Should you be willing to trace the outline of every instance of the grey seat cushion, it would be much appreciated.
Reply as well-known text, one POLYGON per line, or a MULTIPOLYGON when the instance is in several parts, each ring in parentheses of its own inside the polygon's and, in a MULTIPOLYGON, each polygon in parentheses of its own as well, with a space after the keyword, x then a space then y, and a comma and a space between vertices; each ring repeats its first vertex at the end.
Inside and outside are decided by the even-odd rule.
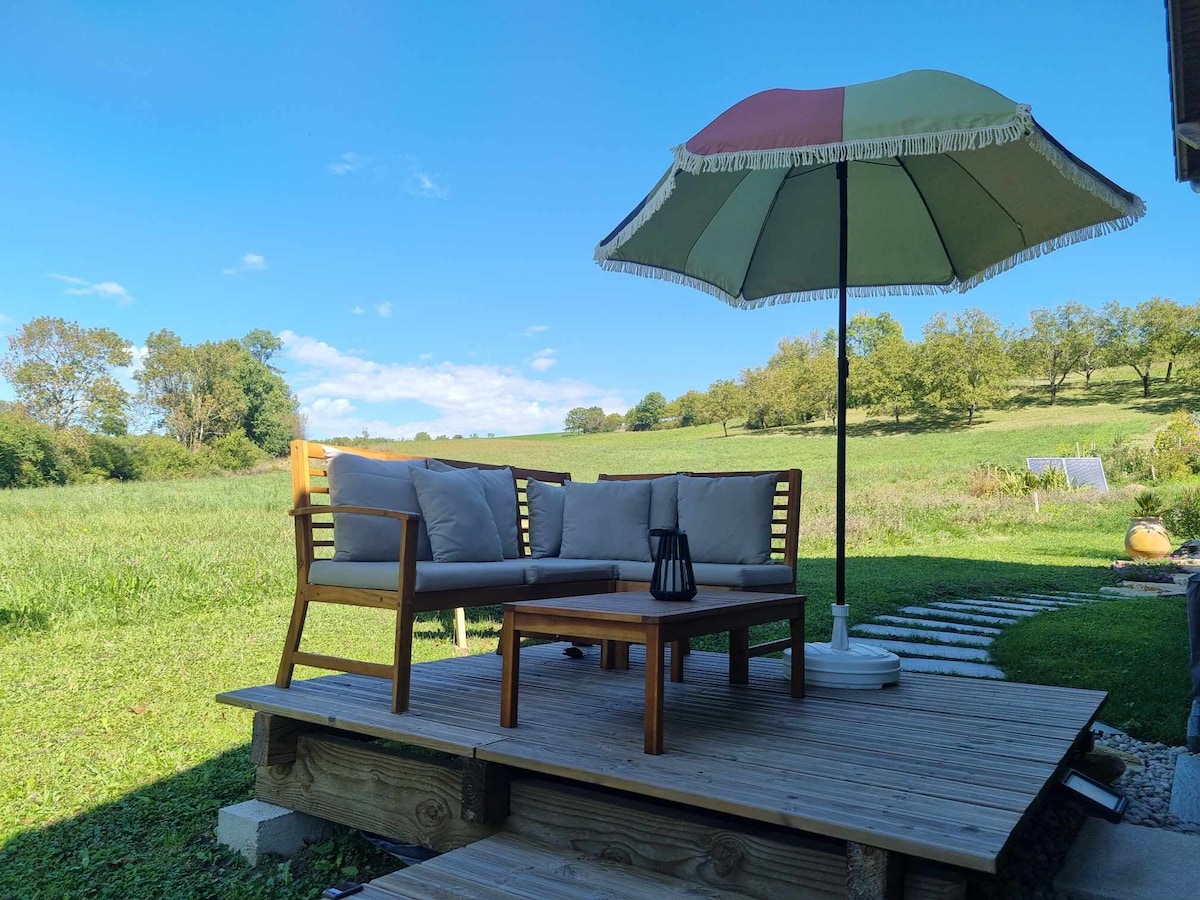
POLYGON ((770 562, 774 496, 778 476, 775 472, 758 476, 695 477, 678 475, 678 501, 679 527, 687 533, 693 562, 752 565, 765 564, 770 562))
POLYGON ((529 479, 527 483, 527 498, 529 514, 529 536, 531 556, 535 558, 557 557, 560 552, 562 539, 565 490, 563 486, 529 479))
MULTIPOLYGON (((415 592, 439 591, 522 585, 525 580, 525 560, 502 560, 495 562, 457 563, 417 562, 415 592)), ((332 560, 319 560, 312 563, 309 574, 309 583, 314 584, 378 590, 396 591, 399 574, 399 562, 336 562, 332 560)))
POLYGON ((652 488, 649 481, 604 481, 595 483, 567 482, 564 486, 565 492, 561 557, 580 559, 623 559, 647 561, 651 560, 648 534, 652 488))
MULTIPOLYGON (((411 473, 414 468, 423 469, 426 460, 385 460, 368 458, 357 454, 336 451, 328 454, 327 469, 331 505, 371 507, 420 514, 420 508, 411 473)), ((389 561, 399 559, 402 525, 396 520, 373 516, 339 514, 334 516, 335 559, 341 561, 389 561)), ((433 556, 426 525, 423 520, 418 527, 418 560, 431 560, 433 556)))
MULTIPOLYGON (((790 567, 776 564, 748 565, 738 564, 694 563, 693 568, 697 585, 733 588, 751 588, 777 585, 782 592, 794 590, 790 567)), ((637 561, 616 561, 619 577, 622 581, 650 582, 654 564, 637 561)))
MULTIPOLYGON (((517 558, 520 554, 517 518, 517 499, 515 482, 511 468, 488 469, 475 467, 480 474, 483 484, 485 497, 490 508, 501 540, 504 558, 509 559, 517 558)), ((445 472, 461 471, 459 468, 450 466, 439 460, 431 458, 428 462, 428 468, 434 471, 445 472)))
POLYGON ((610 561, 600 561, 554 558, 543 558, 536 560, 526 560, 525 571, 525 584, 559 583, 581 581, 606 581, 618 579, 617 565, 610 561))
MULTIPOLYGON (((677 496, 678 492, 678 477, 673 475, 650 480, 651 492, 649 529, 674 528, 678 526, 677 496)), ((651 559, 657 558, 659 538, 651 536, 649 540, 650 544, 651 559)))
POLYGON ((479 469, 457 469, 450 471, 415 469, 412 474, 423 518, 427 525, 434 561, 439 563, 500 561, 504 559, 503 547, 491 509, 487 501, 481 474, 479 469))

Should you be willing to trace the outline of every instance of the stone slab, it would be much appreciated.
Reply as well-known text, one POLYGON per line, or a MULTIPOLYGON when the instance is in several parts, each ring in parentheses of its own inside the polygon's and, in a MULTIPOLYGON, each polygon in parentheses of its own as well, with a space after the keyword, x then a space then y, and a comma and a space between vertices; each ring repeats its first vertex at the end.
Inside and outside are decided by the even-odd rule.
POLYGON ((998 667, 989 664, 951 660, 910 657, 900 657, 901 671, 996 679, 1004 679, 1005 675, 998 667))
POLYGON ((1039 610, 1024 610, 980 603, 946 602, 936 602, 931 605, 941 609, 988 614, 1020 617, 1024 618, 1036 615, 1039 610))
POLYGON ((1127 733, 1115 727, 1097 720, 1093 724, 1091 730, 1095 733, 1107 736, 1127 736, 1127 733))
POLYGON ((941 629, 950 630, 973 634, 996 635, 1002 633, 1002 629, 983 625, 967 624, 955 621, 888 615, 881 615, 876 617, 875 621, 937 630, 941 629))
POLYGON ((1076 604, 1082 604, 1099 602, 1099 599, 1093 594, 1086 594, 1075 592, 1065 592, 1060 595, 1033 593, 1022 596, 1026 598, 1054 601, 1068 602, 1076 604))
POLYGON ((1177 757, 1169 810, 1171 814, 1186 822, 1200 824, 1200 756, 1182 755, 1177 757))
POLYGON ((865 634, 879 636, 934 641, 939 643, 972 646, 987 646, 994 642, 990 636, 970 634, 948 630, 932 630, 891 625, 864 624, 853 626, 851 630, 857 635, 865 634))
POLYGON ((1200 837, 1125 823, 1115 824, 1091 817, 1084 824, 1055 882, 1055 887, 1061 896, 1073 900, 1200 900, 1200 883, 1195 874, 1196 860, 1200 858, 1200 837))
POLYGON ((1059 599, 1046 599, 1034 597, 1005 597, 989 596, 982 599, 986 602, 1014 603, 1023 606, 1032 606, 1050 609, 1060 608, 1066 606, 1077 606, 1081 604, 1077 601, 1070 601, 1059 599))
POLYGON ((220 809, 218 813, 217 842, 230 848, 244 856, 251 866, 256 866, 262 854, 275 854, 286 857, 294 855, 308 843, 322 840, 331 833, 332 825, 326 820, 258 800, 254 799, 220 809))
POLYGON ((917 606, 900 608, 899 612, 912 615, 920 615, 934 617, 952 617, 957 620, 968 622, 982 623, 998 625, 1008 625, 1015 624, 1019 619, 970 613, 965 611, 948 611, 944 609, 917 606))
POLYGON ((963 598, 958 602, 979 604, 1004 610, 1017 610, 1034 613, 1044 611, 1046 607, 1033 604, 1025 604, 1009 599, 983 597, 985 598, 963 598))
POLYGON ((1187 726, 1187 746, 1189 751, 1193 753, 1200 753, 1200 699, 1196 699, 1193 703, 1187 726))
POLYGON ((891 640, 860 638, 857 642, 877 646, 897 654, 939 659, 952 659, 964 661, 989 662, 990 658, 986 650, 981 649, 934 644, 925 644, 891 640))

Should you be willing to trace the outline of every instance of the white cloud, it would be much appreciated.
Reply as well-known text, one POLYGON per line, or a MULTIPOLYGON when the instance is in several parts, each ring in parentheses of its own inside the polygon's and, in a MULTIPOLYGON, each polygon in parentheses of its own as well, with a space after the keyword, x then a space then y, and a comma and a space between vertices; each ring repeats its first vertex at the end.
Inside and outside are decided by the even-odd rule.
POLYGON ((546 348, 535 353, 529 360, 529 367, 539 372, 544 372, 554 366, 558 361, 556 357, 557 351, 552 348, 546 348))
POLYGON ((91 282, 82 278, 54 273, 50 273, 46 276, 74 286, 64 290, 66 294, 73 295, 95 295, 117 299, 119 305, 124 306, 134 302, 134 297, 130 295, 125 287, 115 281, 91 282))
POLYGON ((222 269, 223 273, 227 275, 233 275, 248 271, 260 271, 268 268, 264 255, 250 252, 243 255, 238 266, 222 269))
POLYGON ((404 437, 423 430, 433 433, 527 433, 560 430, 566 414, 572 407, 597 405, 610 410, 624 410, 628 405, 614 392, 584 382, 568 379, 545 380, 528 377, 515 370, 489 365, 380 363, 344 352, 320 340, 284 330, 281 334, 293 376, 291 381, 308 416, 312 433, 323 437, 358 434, 366 427, 371 434, 383 437, 404 437), (370 404, 417 402, 431 408, 432 416, 420 421, 392 421, 365 407, 370 404))
POLYGON ((375 309, 379 317, 386 319, 391 317, 392 313, 392 303, 389 301, 384 301, 375 305, 375 309))
POLYGON ((524 336, 529 337, 549 330, 549 326, 545 325, 528 325, 524 331, 524 336))
POLYGON ((356 173, 362 169, 366 161, 358 154, 352 151, 348 151, 340 155, 337 161, 328 164, 327 168, 330 173, 337 175, 343 175, 356 173))
POLYGON ((424 361, 430 360, 434 357, 432 353, 420 353, 418 359, 424 361))
POLYGON ((359 305, 357 305, 352 308, 351 313, 354 315, 361 315, 363 312, 363 308, 359 305))
POLYGON ((403 190, 411 195, 442 200, 447 199, 449 195, 448 188, 439 180, 439 176, 426 170, 414 157, 400 156, 401 161, 406 165, 406 172, 403 182, 403 190))

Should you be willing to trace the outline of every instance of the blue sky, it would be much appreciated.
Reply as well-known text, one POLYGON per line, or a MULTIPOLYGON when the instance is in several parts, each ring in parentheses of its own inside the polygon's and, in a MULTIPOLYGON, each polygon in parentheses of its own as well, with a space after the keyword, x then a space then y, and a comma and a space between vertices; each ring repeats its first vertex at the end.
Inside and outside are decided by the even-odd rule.
POLYGON ((833 326, 836 305, 818 302, 741 312, 685 287, 603 272, 591 261, 593 247, 649 189, 670 161, 669 151, 738 99, 769 87, 817 88, 858 82, 921 67, 954 70, 1031 106, 1040 123, 1077 154, 1147 202, 1148 216, 1132 229, 1030 262, 964 296, 883 299, 855 307, 892 313, 914 337, 933 311, 976 305, 1012 325, 1030 308, 1067 301, 1135 303, 1155 295, 1198 301, 1200 197, 1173 181, 1164 18, 1162 0, 981 4, 956 2, 494 3, 64 4, 48 2, 0 7, 0 308, 7 331, 39 314, 113 328, 139 348, 151 331, 168 327, 188 342, 239 336, 258 326, 286 335, 287 348, 279 362, 310 416, 311 434, 524 433, 559 429, 566 409, 582 404, 620 411, 653 389, 670 397, 764 362, 781 338, 833 326))

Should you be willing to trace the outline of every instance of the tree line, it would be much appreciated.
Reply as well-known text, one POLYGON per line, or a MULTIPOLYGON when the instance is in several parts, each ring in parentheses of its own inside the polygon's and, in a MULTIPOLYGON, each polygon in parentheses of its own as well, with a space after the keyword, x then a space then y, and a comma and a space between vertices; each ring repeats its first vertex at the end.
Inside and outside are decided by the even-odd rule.
POLYGON ((246 468, 264 458, 286 454, 290 441, 304 433, 298 403, 278 369, 269 362, 283 345, 279 337, 259 328, 240 338, 186 345, 177 334, 165 329, 149 335, 138 367, 132 375, 137 390, 130 392, 122 384, 117 370, 132 367, 135 357, 134 345, 109 328, 87 328, 60 318, 38 317, 21 326, 7 338, 7 351, 0 359, 0 372, 11 386, 16 401, 0 404, 0 486, 21 486, 104 478, 136 478, 246 468))
MULTIPOLYGON (((1032 379, 1044 388, 1052 406, 1067 376, 1077 372, 1090 390, 1092 374, 1100 368, 1128 366, 1137 374, 1143 397, 1150 397, 1155 377, 1168 384, 1180 363, 1200 357, 1200 303, 1187 305, 1156 296, 1133 307, 1113 301, 1098 310, 1077 302, 1030 310, 1028 326, 1003 329, 998 321, 977 308, 953 314, 937 313, 924 325, 921 341, 906 340, 899 323, 887 313, 854 315, 848 324, 847 339, 850 366, 848 404, 872 416, 889 418, 899 425, 904 416, 954 418, 972 425, 981 411, 1004 404, 1018 378, 1032 379)), ((730 422, 757 429, 835 420, 837 392, 837 335, 832 331, 783 340, 764 366, 744 369, 737 378, 714 381, 706 391, 691 390, 668 402, 661 392, 650 392, 623 416, 594 407, 570 409, 563 426, 567 432, 582 433, 676 427, 720 422, 727 437, 730 422)))

